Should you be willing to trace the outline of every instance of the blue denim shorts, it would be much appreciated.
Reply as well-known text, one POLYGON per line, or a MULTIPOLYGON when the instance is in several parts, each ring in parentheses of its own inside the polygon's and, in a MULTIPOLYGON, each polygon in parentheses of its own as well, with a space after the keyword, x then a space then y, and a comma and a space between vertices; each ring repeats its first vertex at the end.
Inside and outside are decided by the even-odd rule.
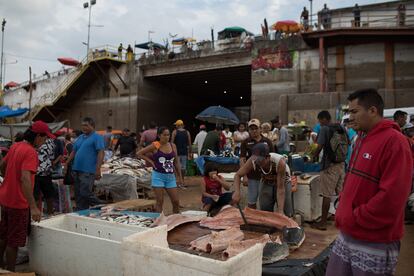
POLYGON ((165 189, 172 188, 177 188, 175 174, 171 173, 160 173, 154 170, 152 171, 151 180, 151 186, 155 188, 167 188, 165 189))

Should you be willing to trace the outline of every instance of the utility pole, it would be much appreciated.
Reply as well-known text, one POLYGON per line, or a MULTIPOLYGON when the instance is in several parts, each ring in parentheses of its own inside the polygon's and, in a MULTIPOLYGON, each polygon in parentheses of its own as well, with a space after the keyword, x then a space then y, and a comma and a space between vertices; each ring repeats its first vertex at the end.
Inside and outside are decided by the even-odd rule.
POLYGON ((311 31, 313 27, 311 26, 313 26, 312 23, 312 16, 313 4, 313 0, 309 0, 310 2, 310 24, 309 24, 311 29, 310 29, 311 31))
POLYGON ((3 49, 4 51, 4 31, 6 23, 6 21, 3 17, 2 24, 2 36, 1 53, 1 57, 0 74, 0 89, 3 89, 3 70, 4 54, 3 49))
POLYGON ((90 40, 90 36, 91 18, 91 12, 92 6, 96 4, 96 0, 90 0, 89 3, 87 2, 86 1, 83 5, 84 8, 88 8, 89 10, 88 27, 87 47, 87 61, 89 61, 89 56, 90 40))
POLYGON ((32 92, 33 88, 32 83, 32 73, 31 66, 29 66, 29 120, 30 126, 32 123, 32 92))

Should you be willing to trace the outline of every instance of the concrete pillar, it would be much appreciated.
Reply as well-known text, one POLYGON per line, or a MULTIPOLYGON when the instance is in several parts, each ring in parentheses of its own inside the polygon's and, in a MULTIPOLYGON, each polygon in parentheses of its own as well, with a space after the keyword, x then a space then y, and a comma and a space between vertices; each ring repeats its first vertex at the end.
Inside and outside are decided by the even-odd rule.
POLYGON ((344 92, 345 88, 345 58, 344 47, 342 46, 337 46, 336 49, 336 80, 335 87, 336 92, 344 92))
POLYGON ((279 119, 283 125, 288 123, 288 105, 289 95, 281 95, 279 98, 279 119))
POLYGON ((324 39, 325 38, 321 37, 319 39, 319 64, 320 82, 320 92, 326 92, 326 73, 327 71, 325 67, 325 54, 324 43, 324 39))
POLYGON ((141 107, 142 103, 140 102, 140 98, 141 96, 144 92, 144 76, 143 78, 144 73, 142 69, 138 67, 137 68, 137 83, 136 87, 137 91, 137 96, 136 101, 137 99, 136 106, 136 129, 138 133, 141 129, 142 125, 142 118, 143 114, 141 114, 141 107))
POLYGON ((385 88, 388 89, 392 90, 395 88, 394 85, 394 46, 392 42, 386 42, 385 45, 385 67, 386 65, 385 72, 385 88))
POLYGON ((392 105, 394 108, 396 104, 395 101, 395 96, 394 69, 394 44, 391 42, 387 42, 386 41, 384 50, 385 60, 385 85, 384 83, 385 89, 385 101, 392 105))

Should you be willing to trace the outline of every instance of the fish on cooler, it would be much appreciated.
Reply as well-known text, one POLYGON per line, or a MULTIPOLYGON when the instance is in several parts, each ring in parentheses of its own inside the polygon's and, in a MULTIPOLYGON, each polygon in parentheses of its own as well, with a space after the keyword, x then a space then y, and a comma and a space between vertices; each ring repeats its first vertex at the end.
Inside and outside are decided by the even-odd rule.
POLYGON ((165 216, 162 212, 159 217, 155 220, 151 227, 154 227, 163 225, 167 225, 167 231, 171 231, 171 230, 180 225, 191 222, 197 222, 201 220, 204 216, 200 215, 201 216, 188 216, 180 214, 171 214, 173 215, 165 216))
POLYGON ((230 241, 229 245, 226 249, 222 254, 222 260, 226 260, 244 251, 258 243, 265 243, 271 242, 271 237, 267 234, 264 235, 258 238, 239 241, 230 241))
POLYGON ((154 220, 155 219, 147 217, 136 215, 127 215, 113 212, 113 213, 106 212, 99 215, 92 213, 88 216, 98 219, 116 223, 132 225, 144 227, 150 227, 154 220))
POLYGON ((205 252, 212 254, 223 250, 227 248, 232 241, 239 241, 244 238, 244 234, 239 227, 234 227, 226 230, 220 231, 212 231, 212 233, 201 237, 197 239, 190 242, 190 249, 205 252))

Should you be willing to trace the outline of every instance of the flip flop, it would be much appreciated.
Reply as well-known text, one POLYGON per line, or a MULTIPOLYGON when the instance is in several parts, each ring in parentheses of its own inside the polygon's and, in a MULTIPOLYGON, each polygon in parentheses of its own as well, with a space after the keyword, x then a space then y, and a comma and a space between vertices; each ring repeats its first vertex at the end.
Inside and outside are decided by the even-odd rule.
POLYGON ((315 224, 311 224, 311 228, 318 229, 316 230, 326 231, 327 229, 327 227, 325 226, 323 226, 318 223, 313 223, 315 224))

